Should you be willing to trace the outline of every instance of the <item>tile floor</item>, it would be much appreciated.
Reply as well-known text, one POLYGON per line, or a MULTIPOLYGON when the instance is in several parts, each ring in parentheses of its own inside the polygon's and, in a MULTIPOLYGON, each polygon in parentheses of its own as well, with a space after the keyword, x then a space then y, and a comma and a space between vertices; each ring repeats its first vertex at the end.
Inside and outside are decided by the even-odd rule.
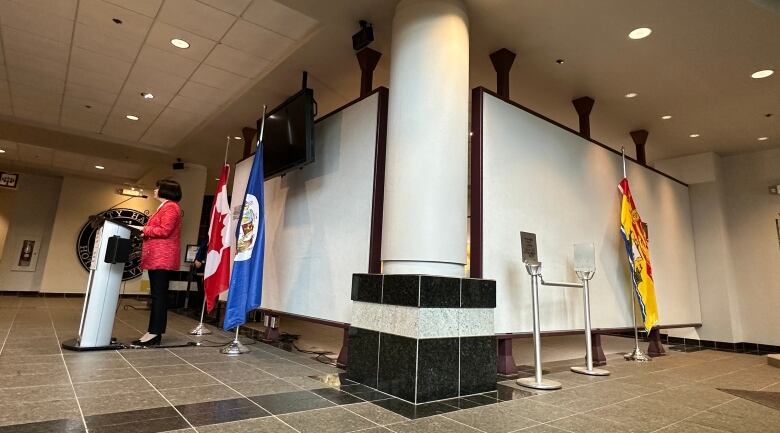
MULTIPOLYGON (((561 391, 537 393, 521 389, 512 381, 499 379, 497 392, 414 407, 372 389, 343 379, 342 371, 311 359, 311 355, 292 353, 261 343, 252 343, 250 353, 232 359, 218 353, 215 343, 229 341, 230 335, 220 331, 203 338, 204 346, 101 352, 62 352, 58 343, 76 334, 81 310, 81 299, 0 296, 0 433, 95 432, 127 433, 162 432, 397 432, 521 432, 534 433, 573 432, 780 432, 780 369, 768 366, 765 357, 707 350, 671 354, 644 365, 629 363, 609 354, 610 377, 598 378, 569 373, 568 366, 580 362, 563 360, 544 363, 549 376, 565 385, 561 391)), ((121 342, 136 339, 148 320, 148 312, 124 307, 141 305, 124 300, 118 310, 114 333, 121 342)), ((171 312, 164 345, 180 345, 193 340, 186 333, 196 322, 171 312)))

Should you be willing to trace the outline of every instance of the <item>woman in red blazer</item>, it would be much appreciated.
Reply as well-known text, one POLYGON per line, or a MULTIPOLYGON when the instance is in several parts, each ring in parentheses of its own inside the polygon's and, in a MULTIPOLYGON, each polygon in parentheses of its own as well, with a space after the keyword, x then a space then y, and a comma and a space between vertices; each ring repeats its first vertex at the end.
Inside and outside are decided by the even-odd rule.
POLYGON ((150 318, 148 332, 138 340, 134 341, 132 345, 143 346, 159 345, 161 339, 161 334, 165 333, 167 321, 167 293, 172 271, 178 271, 180 267, 180 237, 182 222, 182 212, 178 203, 182 197, 181 187, 177 182, 170 180, 159 180, 156 185, 153 196, 162 202, 155 213, 151 216, 144 228, 142 236, 143 240, 141 263, 141 268, 148 271, 151 295, 150 318))

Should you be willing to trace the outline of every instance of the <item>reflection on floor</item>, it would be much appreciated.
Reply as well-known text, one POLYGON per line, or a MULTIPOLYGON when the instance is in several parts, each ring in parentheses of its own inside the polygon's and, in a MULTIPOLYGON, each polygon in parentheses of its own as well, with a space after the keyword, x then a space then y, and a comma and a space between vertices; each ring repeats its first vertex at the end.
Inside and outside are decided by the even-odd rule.
MULTIPOLYGON (((688 353, 673 352, 648 364, 627 363, 616 355, 608 355, 609 377, 587 377, 568 372, 569 365, 582 363, 579 349, 571 349, 577 359, 545 362, 550 377, 563 383, 563 390, 543 393, 521 389, 512 381, 499 380, 497 392, 414 407, 372 389, 345 380, 340 369, 262 343, 251 343, 252 352, 232 359, 218 353, 217 346, 232 336, 220 331, 203 338, 204 346, 103 352, 61 353, 59 341, 72 337, 78 327, 81 299, 0 296, 0 432, 205 432, 501 432, 551 433, 556 432, 780 432, 780 412, 772 407, 780 390, 780 369, 768 366, 763 356, 705 350, 688 353)), ((148 319, 148 312, 119 308, 114 332, 121 341, 129 341, 141 334, 148 319)), ((164 345, 177 345, 193 340, 185 333, 195 325, 194 320, 171 313, 164 345)), ((329 349, 326 345, 307 340, 305 346, 329 349)), ((630 348, 631 341, 614 341, 630 348)), ((554 356, 558 349, 544 351, 554 356)))

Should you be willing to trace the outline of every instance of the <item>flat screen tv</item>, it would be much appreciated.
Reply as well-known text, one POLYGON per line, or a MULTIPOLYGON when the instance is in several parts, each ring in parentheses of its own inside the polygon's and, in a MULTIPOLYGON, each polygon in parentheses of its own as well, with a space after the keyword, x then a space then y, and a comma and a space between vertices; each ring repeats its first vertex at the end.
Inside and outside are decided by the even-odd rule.
MULTIPOLYGON (((279 106, 267 113, 263 137, 264 152, 263 156, 265 180, 281 175, 314 161, 315 156, 314 147, 314 117, 316 113, 316 105, 313 95, 313 90, 306 88, 292 96, 279 106)), ((262 118, 257 121, 257 130, 260 131, 262 124, 262 118)))

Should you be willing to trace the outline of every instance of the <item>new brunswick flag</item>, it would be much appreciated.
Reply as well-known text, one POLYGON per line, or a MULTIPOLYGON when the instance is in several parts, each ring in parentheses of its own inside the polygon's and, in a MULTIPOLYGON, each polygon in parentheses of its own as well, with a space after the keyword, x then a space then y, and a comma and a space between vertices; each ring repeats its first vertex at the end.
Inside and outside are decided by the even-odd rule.
POLYGON ((621 212, 620 218, 621 224, 620 231, 624 241, 631 271, 633 287, 636 293, 644 323, 645 328, 648 332, 658 321, 658 314, 648 242, 647 235, 642 221, 637 210, 629 188, 628 180, 624 177, 619 184, 619 189, 622 195, 621 212))

